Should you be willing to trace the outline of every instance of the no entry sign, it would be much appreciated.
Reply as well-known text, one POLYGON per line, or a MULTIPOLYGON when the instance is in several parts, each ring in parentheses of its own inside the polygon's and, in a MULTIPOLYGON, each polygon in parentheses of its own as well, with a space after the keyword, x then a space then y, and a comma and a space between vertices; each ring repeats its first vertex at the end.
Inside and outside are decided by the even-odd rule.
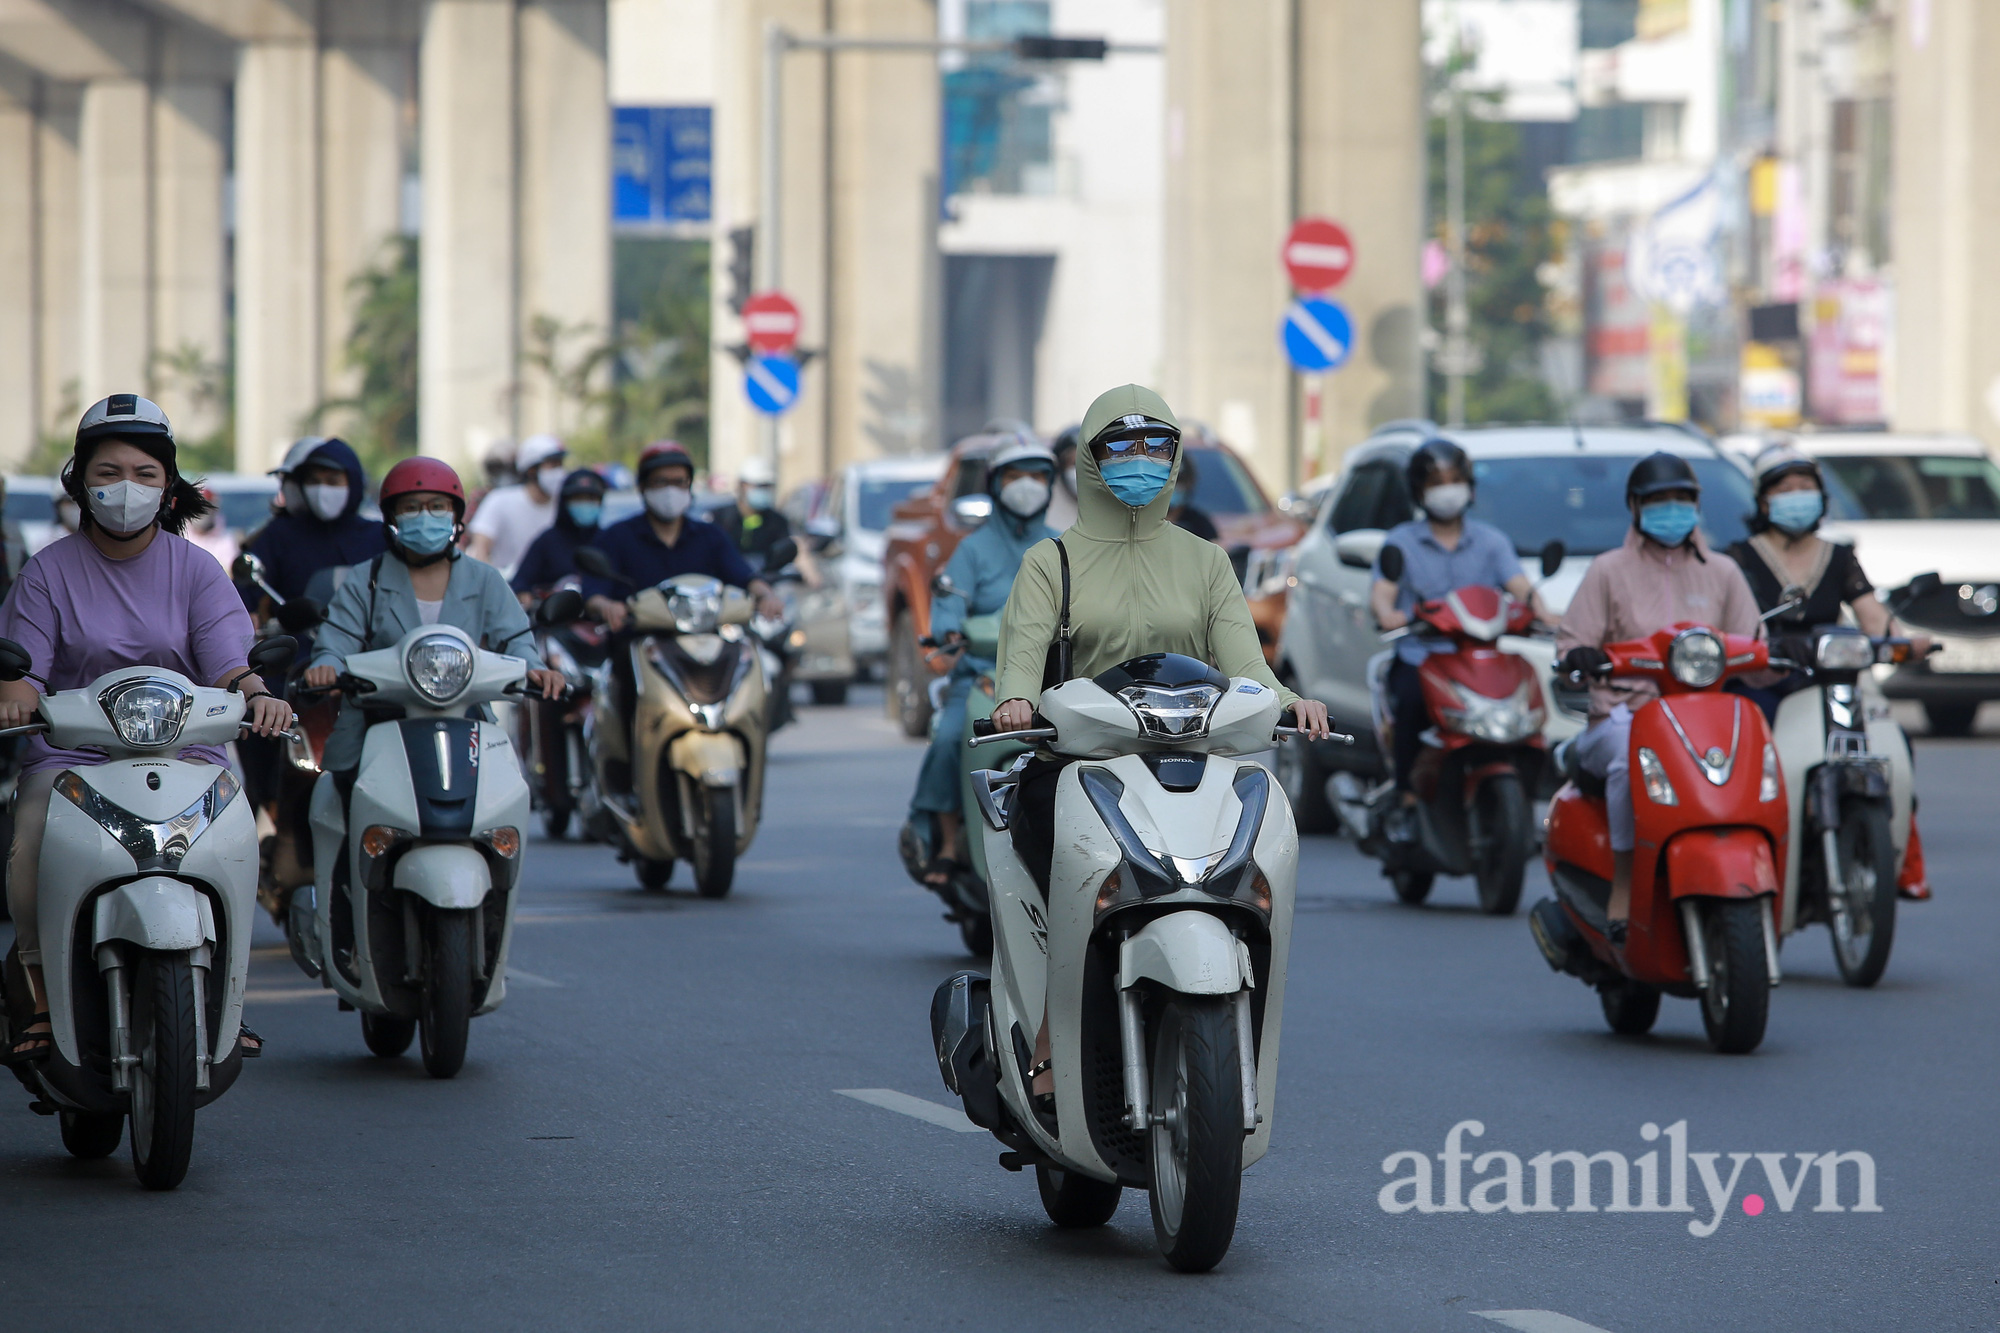
POLYGON ((749 345, 760 353, 787 352, 796 345, 801 329, 801 316, 796 304, 782 292, 766 292, 755 295, 745 302, 742 313, 749 345))
POLYGON ((1313 293, 1329 291, 1340 285, 1351 272, 1355 261, 1354 250, 1349 236, 1339 224, 1329 219, 1313 217, 1299 220, 1291 229, 1281 249, 1281 257, 1293 285, 1301 292, 1313 293))

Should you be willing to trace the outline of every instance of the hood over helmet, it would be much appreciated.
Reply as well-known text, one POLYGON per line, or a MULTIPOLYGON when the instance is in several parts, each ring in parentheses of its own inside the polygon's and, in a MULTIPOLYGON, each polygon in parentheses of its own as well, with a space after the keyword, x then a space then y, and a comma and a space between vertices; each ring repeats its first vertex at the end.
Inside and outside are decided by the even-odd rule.
POLYGON ((366 497, 366 478, 360 459, 352 447, 339 437, 307 437, 297 442, 288 452, 280 467, 273 470, 282 480, 287 507, 297 521, 318 523, 319 519, 304 507, 294 475, 310 464, 337 468, 347 477, 348 491, 345 507, 329 526, 346 524, 353 521, 366 497), (300 506, 295 510, 291 509, 296 499, 300 506))
POLYGON ((1180 433, 1180 422, 1159 394, 1143 386, 1129 383, 1104 392, 1093 401, 1082 420, 1075 459, 1078 520, 1074 530, 1097 540, 1119 541, 1151 537, 1166 523, 1186 449, 1178 448, 1168 477, 1160 493, 1144 506, 1134 510, 1110 492, 1090 444, 1102 434, 1129 424, 1158 423, 1180 433))

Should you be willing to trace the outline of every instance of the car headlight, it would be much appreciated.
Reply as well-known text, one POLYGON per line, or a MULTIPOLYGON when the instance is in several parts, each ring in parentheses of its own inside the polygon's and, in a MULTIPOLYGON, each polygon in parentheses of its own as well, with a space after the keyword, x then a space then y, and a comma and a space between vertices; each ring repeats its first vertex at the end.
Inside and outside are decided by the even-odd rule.
POLYGON ((1544 724, 1546 711, 1537 697, 1532 682, 1524 681, 1511 695, 1498 699, 1479 694, 1453 682, 1451 690, 1460 703, 1460 708, 1443 710, 1449 729, 1488 743, 1507 744, 1522 740, 1538 732, 1544 724))
POLYGON ((179 739, 192 703, 192 694, 169 681, 140 677, 121 682, 104 691, 100 703, 124 744, 137 748, 161 748, 171 745, 179 739))
POLYGON ((1215 685, 1203 684, 1174 688, 1135 684, 1119 689, 1118 696, 1138 719, 1143 734, 1152 738, 1178 740, 1199 737, 1207 733, 1210 713, 1223 692, 1215 685))
POLYGON ((675 587, 666 597, 668 613, 680 634, 712 633, 719 625, 723 593, 721 583, 712 581, 696 587, 675 587))
POLYGON ((471 680, 474 664, 473 655, 461 640, 452 635, 436 634, 417 639, 406 653, 405 668, 413 687, 428 701, 437 705, 447 704, 464 692, 471 680))
POLYGON ((1873 665, 1875 660, 1875 648, 1870 639, 1863 635, 1851 632, 1831 632, 1819 636, 1816 652, 1817 665, 1822 669, 1837 671, 1858 671, 1873 665))
POLYGON ((1696 628, 1683 631, 1675 637, 1668 651, 1668 669, 1677 681, 1692 688, 1705 689, 1721 679, 1726 665, 1724 647, 1719 637, 1707 629, 1696 628))
POLYGON ((1643 746, 1638 748, 1638 758, 1644 788, 1650 800, 1657 805, 1674 806, 1678 804, 1677 794, 1658 756, 1652 749, 1643 746))

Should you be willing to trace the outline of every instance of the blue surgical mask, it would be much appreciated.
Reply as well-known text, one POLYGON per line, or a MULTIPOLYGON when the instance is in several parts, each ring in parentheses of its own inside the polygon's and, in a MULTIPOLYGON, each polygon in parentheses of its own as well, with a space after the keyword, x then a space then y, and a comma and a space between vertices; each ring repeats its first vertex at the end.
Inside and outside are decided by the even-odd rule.
POLYGON ((1771 524, 1783 531, 1794 536, 1809 532, 1822 518, 1825 506, 1824 497, 1818 490, 1801 490, 1779 493, 1771 496, 1768 509, 1771 524))
POLYGON ((454 518, 449 514, 426 512, 404 514, 395 520, 395 530, 398 542, 410 553, 420 556, 434 555, 444 550, 451 540, 456 526, 454 518))
POLYGON ((593 528, 599 525, 602 507, 598 502, 579 502, 568 503, 566 509, 569 519, 574 525, 584 528, 593 528))
POLYGON ((1641 506, 1637 524, 1642 533, 1663 545, 1677 547, 1686 541, 1697 525, 1699 518, 1698 508, 1695 503, 1684 501, 1663 501, 1641 506))
POLYGON ((1171 465, 1163 460, 1143 458, 1114 461, 1101 464, 1101 472, 1108 487, 1119 500, 1135 509, 1144 507, 1161 493, 1171 474, 1171 465))

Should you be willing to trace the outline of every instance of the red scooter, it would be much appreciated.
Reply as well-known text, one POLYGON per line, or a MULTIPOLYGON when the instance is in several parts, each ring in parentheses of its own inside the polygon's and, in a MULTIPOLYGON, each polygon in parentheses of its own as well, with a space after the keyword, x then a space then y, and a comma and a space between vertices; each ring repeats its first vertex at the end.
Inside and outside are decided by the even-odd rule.
MULTIPOLYGON (((1338 773, 1332 782, 1337 808, 1363 853, 1380 860, 1400 901, 1421 905, 1438 874, 1475 876, 1481 910, 1492 915, 1510 915, 1518 905, 1525 869, 1536 848, 1532 795, 1546 759, 1544 696, 1534 669, 1524 658, 1495 646, 1504 634, 1527 634, 1535 622, 1531 607, 1492 587, 1469 586, 1414 606, 1411 624, 1384 637, 1414 633, 1450 640, 1452 650, 1430 654, 1418 670, 1432 726, 1410 780, 1418 799, 1408 839, 1392 839, 1385 828, 1401 800, 1390 781, 1365 790, 1352 774, 1338 773)), ((1370 664, 1378 739, 1383 754, 1393 753, 1393 725, 1382 684, 1390 659, 1384 653, 1370 664)), ((1382 574, 1391 581, 1402 577, 1403 553, 1392 545, 1381 552, 1382 574)), ((1560 565, 1564 554, 1558 542, 1542 553, 1545 577, 1560 565)))
POLYGON ((1722 689, 1727 678, 1761 670, 1769 664, 1766 642, 1683 623, 1641 639, 1609 645, 1598 677, 1646 677, 1658 683, 1664 696, 1639 708, 1632 717, 1630 767, 1636 834, 1627 940, 1621 949, 1610 945, 1605 930, 1613 870, 1603 780, 1581 771, 1573 742, 1556 751, 1567 781, 1551 803, 1544 857, 1556 897, 1537 904, 1530 915, 1531 930, 1553 969, 1570 973, 1598 990, 1606 1020, 1615 1032, 1636 1036, 1652 1029, 1663 993, 1700 999, 1707 1036, 1721 1053, 1746 1053, 1762 1042, 1771 991, 1781 978, 1777 957, 1788 805, 1778 757, 1762 714, 1753 701, 1722 689))

